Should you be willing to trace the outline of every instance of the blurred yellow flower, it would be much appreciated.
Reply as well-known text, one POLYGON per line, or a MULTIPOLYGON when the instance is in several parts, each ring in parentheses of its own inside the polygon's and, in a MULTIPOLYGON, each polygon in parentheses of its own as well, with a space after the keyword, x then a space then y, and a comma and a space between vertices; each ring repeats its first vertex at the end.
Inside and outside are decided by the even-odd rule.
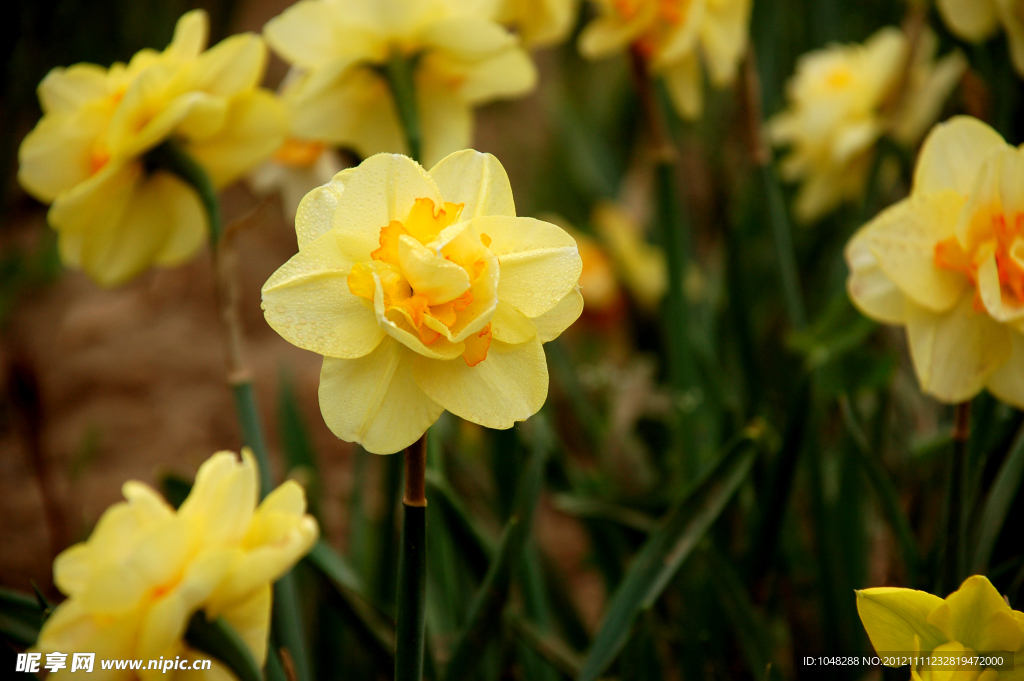
POLYGON ((976 43, 984 41, 996 33, 1001 25, 1006 32, 1013 64, 1018 74, 1024 78, 1024 3, 1020 0, 937 0, 937 7, 944 21, 953 33, 965 40, 976 43))
POLYGON ((581 315, 583 303, 577 284, 582 266, 575 241, 559 227, 531 218, 517 217, 507 175, 494 156, 466 150, 449 155, 428 172, 408 157, 382 153, 338 174, 331 183, 311 192, 301 203, 295 222, 299 249, 263 286, 263 307, 268 323, 292 344, 324 355, 319 394, 324 420, 336 435, 376 453, 393 453, 413 443, 445 410, 482 426, 505 429, 537 412, 547 396, 548 375, 542 343, 553 339, 581 315))
POLYGON ((966 60, 956 51, 935 63, 934 58, 938 39, 929 31, 924 32, 916 48, 909 70, 905 70, 907 51, 911 47, 903 31, 889 26, 877 32, 863 44, 835 45, 803 55, 786 89, 791 106, 768 121, 768 132, 774 144, 789 146, 789 152, 779 166, 784 179, 801 183, 793 209, 800 222, 812 222, 838 207, 842 202, 858 198, 864 190, 872 159, 872 152, 878 139, 887 133, 904 146, 913 147, 939 115, 942 106, 966 69, 966 60))
POLYGON ((639 225, 623 207, 610 202, 601 202, 594 209, 592 220, 595 230, 606 245, 614 260, 621 278, 638 303, 649 310, 656 310, 667 288, 668 278, 664 253, 661 248, 648 243, 643 239, 639 225))
POLYGON ((1002 401, 1024 408, 1024 173, 1024 150, 1007 145, 993 129, 971 117, 957 117, 934 128, 923 145, 916 167, 911 195, 883 212, 852 236, 845 253, 850 272, 847 291, 861 312, 878 321, 906 326, 911 355, 922 390, 944 402, 957 403, 970 399, 985 387, 1002 401))
POLYGON ((719 89, 731 84, 736 75, 739 62, 746 51, 752 0, 597 0, 599 16, 585 27, 579 38, 579 49, 587 58, 601 58, 632 45, 643 54, 652 73, 662 76, 674 107, 681 116, 688 119, 700 118, 703 108, 703 80, 700 67, 703 60, 712 84, 719 89))
POLYGON ((531 48, 548 46, 565 40, 573 27, 579 11, 579 0, 493 0, 495 5, 492 15, 497 22, 515 29, 524 45, 531 48))
POLYGON ((465 11, 456 0, 352 0, 344 3, 321 0, 302 0, 265 25, 264 33, 270 46, 288 62, 305 72, 285 89, 297 106, 292 132, 301 137, 350 147, 364 157, 380 152, 409 152, 395 105, 383 68, 396 56, 411 60, 417 110, 423 134, 423 159, 428 165, 471 143, 473 123, 472 107, 490 100, 522 95, 533 88, 537 76, 532 62, 513 34, 478 13, 465 11))
POLYGON ((576 242, 582 266, 579 282, 580 292, 584 299, 586 311, 589 315, 620 312, 624 301, 614 268, 609 256, 598 243, 589 237, 569 227, 564 228, 576 242))
POLYGON ((260 37, 252 34, 236 35, 205 51, 208 28, 207 14, 198 10, 180 17, 170 46, 161 53, 146 49, 136 54, 128 64, 115 63, 108 70, 89 63, 51 70, 38 87, 44 116, 21 144, 19 178, 23 187, 36 198, 53 204, 47 217, 58 234, 61 259, 68 267, 80 268, 101 285, 116 285, 129 279, 150 265, 175 265, 192 256, 201 247, 207 232, 207 222, 197 195, 184 181, 168 171, 149 168, 143 155, 166 140, 173 139, 204 168, 218 188, 238 178, 279 147, 283 138, 284 114, 273 94, 257 87, 263 75, 267 52, 260 37))
MULTIPOLYGON (((244 448, 241 461, 231 452, 218 452, 200 467, 190 494, 176 512, 152 488, 130 480, 122 488, 126 501, 115 504, 103 514, 89 539, 62 552, 54 562, 54 582, 67 597, 45 622, 35 649, 44 652, 95 652, 99 658, 153 659, 196 656, 182 640, 190 616, 202 609, 208 618, 222 617, 234 628, 260 665, 265 660, 271 607, 271 583, 288 571, 313 545, 319 533, 315 520, 307 514, 304 490, 292 480, 281 485, 256 506, 259 482, 252 452, 244 448)), ((218 662, 201 679, 233 679, 218 662)), ((97 668, 97 678, 123 678, 126 672, 105 672, 97 668)))
POLYGON ((858 613, 877 654, 898 653, 902 656, 946 656, 1004 652, 1017 659, 1014 663, 1015 673, 1000 672, 995 669, 922 669, 920 664, 912 665, 912 678, 916 681, 935 681, 950 679, 961 681, 991 681, 1018 675, 1024 656, 1024 613, 1012 609, 985 576, 975 575, 965 580, 958 590, 943 599, 923 591, 890 587, 870 588, 856 592, 858 613))

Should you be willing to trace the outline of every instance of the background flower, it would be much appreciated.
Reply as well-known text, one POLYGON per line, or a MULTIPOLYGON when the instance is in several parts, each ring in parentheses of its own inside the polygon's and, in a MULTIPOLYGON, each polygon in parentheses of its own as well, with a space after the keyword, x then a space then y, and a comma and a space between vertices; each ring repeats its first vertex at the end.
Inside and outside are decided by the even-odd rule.
POLYGON ((937 0, 936 4, 940 14, 950 30, 958 36, 971 42, 981 42, 993 36, 1001 25, 1006 32, 1013 64, 1018 74, 1024 77, 1024 4, 1018 0, 937 0))

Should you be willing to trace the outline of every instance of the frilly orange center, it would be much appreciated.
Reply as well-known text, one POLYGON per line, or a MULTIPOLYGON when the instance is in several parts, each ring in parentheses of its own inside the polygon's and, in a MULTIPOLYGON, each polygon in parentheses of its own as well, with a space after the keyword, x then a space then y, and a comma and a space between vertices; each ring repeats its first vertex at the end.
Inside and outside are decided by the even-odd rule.
MULTIPOLYGON (((370 254, 372 260, 354 265, 347 280, 350 291, 355 295, 372 302, 376 291, 375 274, 380 279, 385 311, 397 311, 414 328, 425 345, 433 344, 442 334, 435 329, 439 324, 450 329, 458 321, 459 316, 473 301, 472 285, 481 275, 486 265, 482 259, 471 262, 457 262, 448 256, 444 257, 464 269, 469 278, 469 288, 455 298, 444 300, 435 299, 431 294, 415 291, 402 268, 399 257, 400 236, 410 236, 425 246, 434 241, 445 228, 458 221, 464 205, 447 202, 438 210, 430 198, 418 198, 404 222, 394 220, 380 229, 379 247, 370 254)), ((481 331, 473 333, 463 341, 465 346, 463 358, 470 367, 474 366, 486 358, 491 339, 491 327, 488 323, 481 331)), ((491 240, 485 233, 479 236, 484 246, 489 246, 491 240)))
POLYGON ((937 243, 934 250, 934 261, 937 268, 960 272, 966 276, 975 287, 974 307, 978 312, 984 311, 984 306, 977 288, 979 266, 994 254, 1003 296, 1014 300, 1017 305, 1024 304, 1024 229, 1024 211, 1009 217, 1001 212, 994 212, 987 221, 983 215, 976 217, 971 226, 971 234, 981 235, 981 239, 975 239, 973 248, 965 249, 958 237, 954 235, 937 243), (990 221, 990 226, 983 224, 990 221))
POLYGON ((644 4, 651 3, 656 5, 655 21, 646 31, 635 40, 635 46, 645 58, 650 59, 656 52, 659 46, 664 44, 667 38, 667 33, 685 22, 693 0, 613 0, 614 9, 621 19, 628 22, 634 19, 640 12, 644 4))

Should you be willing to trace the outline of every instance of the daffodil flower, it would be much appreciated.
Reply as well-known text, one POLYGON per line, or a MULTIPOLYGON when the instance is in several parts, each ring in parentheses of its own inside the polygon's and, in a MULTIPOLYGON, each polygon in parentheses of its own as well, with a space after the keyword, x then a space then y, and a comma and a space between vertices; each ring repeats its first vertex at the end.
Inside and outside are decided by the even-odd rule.
POLYGON ((671 100, 677 112, 686 119, 699 119, 703 109, 703 83, 701 61, 707 69, 712 85, 720 89, 731 84, 735 78, 739 63, 746 49, 752 0, 595 0, 600 15, 585 27, 579 38, 579 49, 587 58, 601 58, 634 46, 643 54, 652 73, 663 77, 671 100))
POLYGON ((936 62, 937 38, 928 30, 921 35, 908 71, 905 66, 910 44, 902 30, 887 26, 876 33, 863 44, 835 45, 803 55, 787 88, 788 108, 768 121, 768 132, 774 144, 790 148, 779 167, 785 180, 801 183, 794 205, 795 217, 803 223, 815 221, 845 202, 862 196, 872 162, 875 144, 886 133, 908 149, 916 145, 935 119, 966 68, 966 60, 956 51, 936 62))
POLYGON ((38 87, 44 116, 21 144, 19 181, 30 194, 51 205, 48 222, 58 232, 60 258, 69 267, 80 268, 101 285, 121 284, 151 265, 173 266, 191 257, 202 245, 209 229, 198 196, 190 186, 171 172, 150 166, 145 154, 167 140, 174 140, 201 165, 218 188, 239 178, 281 145, 284 129, 284 113, 272 93, 257 87, 263 75, 267 53, 259 35, 236 35, 205 51, 209 23, 205 13, 197 10, 180 17, 170 46, 164 51, 142 50, 127 64, 116 63, 108 69, 86 63, 52 70, 38 87))
POLYGON ((1005 29, 1009 45, 1011 58, 1015 69, 1020 76, 1024 78, 1024 3, 1019 0, 937 0, 936 4, 940 15, 953 33, 970 42, 979 43, 993 36, 999 29, 1000 25, 1005 29))
POLYGON ((959 681, 995 681, 1002 678, 1015 678, 1020 672, 1020 665, 1024 660, 1024 613, 1012 609, 985 576, 975 575, 965 580, 958 590, 943 599, 923 591, 889 587, 873 588, 857 591, 857 608, 862 622, 874 648, 882 658, 891 653, 890 657, 971 657, 975 653, 1005 653, 1004 663, 1008 668, 1012 662, 1016 673, 978 666, 954 670, 943 664, 930 668, 919 663, 912 665, 911 674, 913 681, 938 681, 942 679, 955 679, 959 681))
POLYGON ((640 227, 632 215, 621 205, 610 202, 601 202, 595 207, 592 216, 592 222, 595 230, 605 244, 613 259, 620 276, 630 292, 640 305, 649 310, 656 310, 667 289, 668 282, 667 265, 664 253, 660 247, 648 243, 642 236, 640 227))
POLYGON ((532 62, 514 35, 481 14, 458 10, 458 3, 444 0, 354 0, 343 3, 320 0, 302 0, 268 23, 263 32, 270 46, 288 62, 304 72, 285 92, 298 106, 292 129, 301 137, 349 147, 364 157, 380 152, 409 152, 396 106, 384 69, 396 57, 412 63, 415 104, 423 133, 423 158, 429 164, 471 144, 474 106, 496 99, 520 96, 533 88, 537 76, 532 62))
POLYGON ((564 40, 572 29, 578 13, 580 0, 494 0, 493 17, 497 22, 515 29, 524 45, 530 48, 549 46, 564 40))
POLYGON ((949 404, 967 401, 985 388, 1000 399, 1019 408, 1024 407, 1024 173, 1024 150, 1007 145, 993 129, 971 117, 959 117, 935 127, 924 143, 916 166, 911 196, 888 208, 856 233, 845 249, 849 269, 848 290, 853 301, 864 314, 881 322, 905 326, 914 365, 922 390, 949 404))
MULTIPOLYGON (((182 639, 192 614, 202 609, 209 620, 221 616, 237 633, 260 665, 266 658, 272 594, 270 585, 307 553, 318 537, 317 523, 307 514, 304 490, 292 480, 281 485, 257 505, 259 485, 255 460, 249 450, 243 450, 241 462, 232 452, 218 452, 200 467, 190 494, 176 512, 149 486, 131 480, 122 487, 125 501, 106 509, 88 540, 62 552, 54 562, 54 583, 68 598, 55 609, 42 628, 36 647, 41 652, 92 652, 104 659, 196 658, 197 654, 182 639)), ((211 671, 200 673, 200 678, 229 680, 231 676, 216 660, 211 671)), ((123 678, 124 672, 96 670, 96 679, 123 678)))
POLYGON ((542 343, 554 339, 581 314, 583 303, 577 284, 582 266, 575 241, 558 226, 516 215, 509 181, 499 162, 492 156, 465 149, 446 157, 428 172, 404 155, 380 154, 338 174, 330 183, 308 194, 295 217, 299 249, 263 286, 263 307, 268 323, 289 342, 324 356, 319 392, 320 404, 326 423, 339 438, 359 443, 373 453, 393 453, 415 442, 444 410, 486 427, 505 429, 537 412, 547 396, 548 376, 542 343))

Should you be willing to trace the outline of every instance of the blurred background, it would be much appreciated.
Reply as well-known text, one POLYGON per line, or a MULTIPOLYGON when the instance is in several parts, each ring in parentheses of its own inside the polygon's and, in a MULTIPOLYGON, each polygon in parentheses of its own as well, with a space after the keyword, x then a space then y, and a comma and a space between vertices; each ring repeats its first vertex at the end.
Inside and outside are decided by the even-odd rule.
MULTIPOLYGON (((862 318, 847 299, 842 248, 857 227, 908 191, 914 156, 890 152, 898 170, 862 197, 792 235, 809 324, 797 332, 787 319, 773 234, 766 215, 764 178, 750 156, 749 107, 741 88, 710 91, 702 120, 669 125, 679 153, 677 189, 693 233, 693 257, 684 284, 691 314, 685 330, 668 329, 660 309, 665 273, 652 223, 653 178, 626 56, 588 63, 572 41, 534 54, 541 78, 533 95, 477 109, 475 148, 495 154, 509 173, 519 215, 543 217, 569 227, 580 237, 586 310, 580 321, 547 349, 552 380, 548 404, 537 419, 507 432, 488 431, 445 415, 432 432, 431 464, 463 515, 440 503, 429 506, 430 572, 428 626, 433 654, 441 658, 466 619, 475 586, 483 580, 478 548, 467 547, 465 518, 484 546, 493 545, 513 508, 516 485, 536 447, 548 447, 542 493, 522 554, 515 562, 510 610, 532 621, 489 638, 478 678, 556 679, 571 672, 601 624, 609 599, 645 538, 741 429, 754 422, 763 434, 751 474, 653 606, 642 611, 612 672, 623 679, 764 678, 767 663, 785 678, 821 678, 821 672, 798 664, 803 655, 869 655, 852 590, 885 584, 933 590, 939 571, 952 411, 919 394, 901 333, 862 318), (696 357, 696 386, 682 394, 667 388, 665 348, 671 333, 685 333, 696 357), (692 423, 694 445, 681 452, 672 440, 677 411, 692 423)), ((59 265, 45 207, 24 194, 16 182, 18 144, 41 116, 34 88, 51 67, 85 61, 108 65, 144 48, 166 46, 180 14, 199 5, 211 13, 212 43, 235 32, 256 31, 290 4, 287 0, 241 0, 203 3, 127 0, 43 0, 15 4, 0 38, 0 190, 0 585, 26 591, 34 584, 55 600, 50 567, 57 552, 84 538, 128 478, 172 489, 215 450, 239 449, 207 252, 180 268, 149 271, 125 286, 107 291, 59 265)), ((237 237, 248 353, 279 479, 290 475, 305 483, 325 536, 352 564, 383 613, 393 608, 401 457, 374 456, 335 438, 324 424, 317 403, 320 357, 288 344, 265 324, 259 304, 261 284, 297 250, 292 223, 278 198, 262 198, 242 182, 223 193, 225 219, 245 222, 237 237)), ((800 55, 833 42, 862 42, 882 26, 903 24, 914 6, 889 0, 755 0, 751 28, 766 118, 785 107, 785 85, 800 55)), ((1010 65, 1004 34, 979 45, 959 43, 929 7, 925 19, 938 36, 941 53, 960 47, 971 64, 940 117, 967 112, 989 122, 1012 144, 1024 143, 1024 86, 1010 65)), ((317 679, 388 678, 388 665, 342 612, 318 600, 323 584, 304 576, 317 679)), ((976 519, 983 496, 1016 442, 1023 415, 983 394, 975 400, 970 474, 979 491, 966 510, 976 519)), ((1024 500, 1013 487, 1006 522, 984 567, 999 590, 1017 604, 1024 573, 1024 500)), ((882 678, 879 668, 829 669, 829 678, 882 678)), ((287 67, 272 56, 266 85, 276 88, 287 67)), ((576 31, 594 12, 584 4, 576 31)), ((887 672, 886 678, 908 678, 907 669, 887 672)))

